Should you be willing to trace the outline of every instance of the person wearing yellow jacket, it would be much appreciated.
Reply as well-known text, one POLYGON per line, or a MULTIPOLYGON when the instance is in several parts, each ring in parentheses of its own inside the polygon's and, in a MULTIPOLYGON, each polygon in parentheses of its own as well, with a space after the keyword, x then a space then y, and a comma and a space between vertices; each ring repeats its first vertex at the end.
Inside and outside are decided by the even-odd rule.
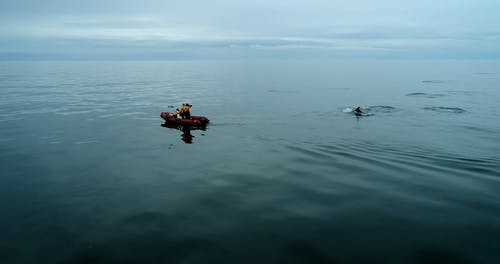
POLYGON ((190 110, 192 106, 193 105, 187 104, 189 103, 184 103, 181 108, 180 110, 180 114, 181 118, 191 119, 190 118, 190 110))

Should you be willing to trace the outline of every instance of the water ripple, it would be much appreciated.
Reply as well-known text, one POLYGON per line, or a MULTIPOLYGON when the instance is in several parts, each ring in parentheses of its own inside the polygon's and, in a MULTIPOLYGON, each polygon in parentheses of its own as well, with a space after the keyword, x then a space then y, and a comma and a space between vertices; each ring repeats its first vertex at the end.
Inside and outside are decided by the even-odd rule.
POLYGON ((397 111, 397 109, 396 108, 392 106, 381 105, 377 105, 375 106, 371 106, 365 109, 365 110, 369 112, 384 113, 392 113, 397 111))
MULTIPOLYGON (((500 160, 493 158, 466 157, 414 147, 400 147, 374 144, 369 142, 359 142, 348 144, 343 143, 337 144, 287 144, 286 148, 296 154, 291 162, 311 165, 315 164, 320 167, 334 169, 337 173, 358 174, 357 180, 362 181, 366 180, 358 177, 375 173, 388 176, 385 180, 396 181, 410 178, 415 179, 416 175, 424 175, 447 182, 453 182, 457 179, 452 177, 448 178, 450 174, 465 179, 464 182, 468 182, 478 177, 496 181, 500 181, 500 160)), ((420 182, 426 184, 425 179, 421 178, 412 183, 420 182)))
POLYGON ((429 93, 417 92, 413 92, 415 93, 410 93, 405 95, 411 97, 429 98, 431 99, 436 98, 447 96, 445 94, 429 93))
POLYGON ((440 107, 432 106, 430 107, 425 107, 422 109, 426 110, 438 112, 449 113, 455 113, 457 114, 464 113, 467 111, 461 108, 455 107, 444 107, 438 106, 440 107))
POLYGON ((445 80, 422 80, 422 83, 431 84, 441 84, 448 83, 451 81, 445 80))

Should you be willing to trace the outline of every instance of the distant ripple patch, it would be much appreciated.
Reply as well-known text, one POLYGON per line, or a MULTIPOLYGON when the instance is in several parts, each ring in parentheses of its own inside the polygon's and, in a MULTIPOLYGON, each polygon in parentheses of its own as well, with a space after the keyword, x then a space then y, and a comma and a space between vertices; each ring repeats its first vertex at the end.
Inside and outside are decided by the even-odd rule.
POLYGON ((286 94, 296 93, 296 91, 292 90, 284 90, 272 89, 268 89, 267 92, 270 93, 286 94))
POLYGON ((474 74, 479 75, 496 75, 496 73, 494 72, 477 72, 474 74))
POLYGON ((422 80, 422 83, 431 84, 441 84, 448 83, 451 81, 445 80, 422 80))
POLYGON ((378 105, 374 106, 371 106, 365 109, 366 111, 376 113, 392 113, 397 111, 397 109, 395 107, 383 105, 378 105))
POLYGON ((432 99, 433 98, 437 98, 442 97, 447 95, 444 94, 432 93, 414 92, 415 93, 410 93, 405 95, 411 97, 424 98, 428 98, 432 99))
MULTIPOLYGON (((98 140, 91 139, 87 140, 84 140, 73 142, 78 145, 87 144, 93 144, 101 142, 98 140)), ((57 143, 59 143, 58 141, 57 143)))
POLYGON ((472 157, 437 151, 436 149, 429 149, 416 146, 407 146, 379 144, 372 142, 358 141, 360 142, 308 143, 295 143, 287 144, 286 147, 290 152, 295 154, 287 167, 291 174, 299 175, 295 172, 302 172, 301 175, 311 175, 311 171, 303 170, 307 166, 314 166, 319 173, 314 173, 316 182, 322 181, 321 186, 315 186, 315 188, 342 186, 342 190, 354 190, 358 188, 380 190, 385 189, 392 190, 399 189, 394 194, 419 199, 422 203, 443 201, 441 197, 430 194, 422 196, 421 192, 416 190, 422 187, 431 189, 446 184, 452 183, 457 188, 463 188, 463 191, 474 192, 480 191, 485 199, 489 199, 497 194, 494 189, 488 189, 488 182, 499 180, 500 159, 493 157, 472 157))
POLYGON ((327 88, 327 90, 351 90, 351 88, 345 87, 330 87, 332 88, 327 88))
POLYGON ((467 111, 463 109, 458 107, 444 107, 438 106, 440 107, 432 106, 430 107, 424 107, 423 109, 425 110, 438 112, 449 113, 455 113, 457 114, 464 113, 467 111))

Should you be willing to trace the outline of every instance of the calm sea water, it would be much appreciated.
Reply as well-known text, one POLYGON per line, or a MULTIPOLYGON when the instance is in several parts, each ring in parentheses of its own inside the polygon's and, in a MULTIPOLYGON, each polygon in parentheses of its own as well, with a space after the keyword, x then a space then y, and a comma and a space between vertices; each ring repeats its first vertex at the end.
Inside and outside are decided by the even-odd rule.
POLYGON ((500 104, 500 61, 309 61, 288 61, 86 62, 1 62, 0 68, 0 263, 500 263, 500 104), (161 126, 160 112, 171 110, 184 102, 193 103, 192 114, 207 116, 212 121, 206 130, 182 131, 161 126), (375 115, 358 118, 345 110, 359 105, 375 115))

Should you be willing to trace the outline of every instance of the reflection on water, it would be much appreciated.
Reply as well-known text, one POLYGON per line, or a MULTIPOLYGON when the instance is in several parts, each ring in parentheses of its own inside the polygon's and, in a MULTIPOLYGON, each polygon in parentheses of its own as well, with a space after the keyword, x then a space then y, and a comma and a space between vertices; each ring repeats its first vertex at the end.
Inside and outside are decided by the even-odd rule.
POLYGON ((182 132, 181 135, 181 140, 187 144, 191 144, 193 143, 193 139, 195 136, 190 132, 193 130, 199 130, 206 131, 206 127, 198 127, 173 124, 165 122, 165 123, 160 126, 165 127, 174 130, 178 130, 182 132))

